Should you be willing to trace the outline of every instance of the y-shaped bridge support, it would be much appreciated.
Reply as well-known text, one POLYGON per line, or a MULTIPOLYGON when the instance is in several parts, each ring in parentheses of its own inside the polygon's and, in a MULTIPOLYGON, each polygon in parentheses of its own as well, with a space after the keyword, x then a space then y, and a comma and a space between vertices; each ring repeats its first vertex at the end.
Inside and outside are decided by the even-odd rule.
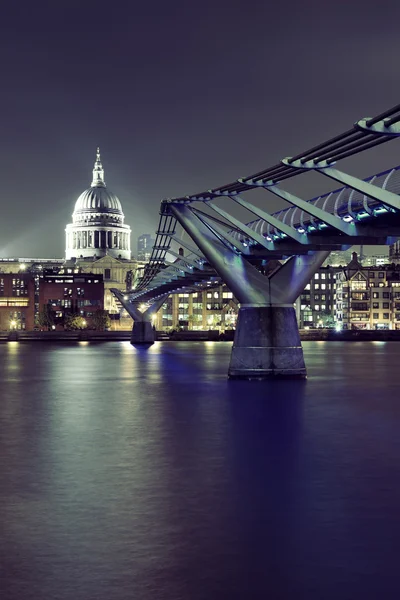
POLYGON ((228 373, 230 378, 263 379, 274 377, 297 378, 306 378, 306 371, 295 311, 293 304, 315 272, 329 255, 329 251, 321 251, 302 256, 294 256, 267 276, 262 274, 229 244, 224 244, 186 204, 170 204, 170 210, 183 227, 196 243, 209 262, 216 270, 239 301, 240 306, 230 364, 228 373))
POLYGON ((152 318, 158 311, 162 305, 168 298, 168 294, 156 299, 152 305, 145 311, 141 312, 138 307, 138 303, 133 303, 126 299, 121 291, 115 288, 111 290, 134 321, 132 330, 131 341, 131 345, 152 345, 155 340, 155 334, 152 322, 152 318))

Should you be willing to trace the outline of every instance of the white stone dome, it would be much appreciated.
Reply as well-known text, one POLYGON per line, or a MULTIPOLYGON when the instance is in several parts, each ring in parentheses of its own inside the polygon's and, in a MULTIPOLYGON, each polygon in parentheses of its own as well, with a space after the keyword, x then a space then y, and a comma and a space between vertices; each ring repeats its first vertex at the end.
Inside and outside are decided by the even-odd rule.
POLYGON ((99 257, 109 255, 117 258, 130 260, 131 256, 130 243, 130 237, 131 231, 129 226, 124 224, 124 216, 120 201, 117 196, 107 189, 104 179, 104 172, 101 161, 99 148, 98 147, 93 172, 93 178, 91 187, 84 191, 77 199, 72 216, 72 223, 66 226, 66 259, 77 258, 99 257))
POLYGON ((87 189, 79 196, 75 204, 74 213, 81 212, 110 212, 122 214, 122 207, 120 201, 117 196, 104 186, 95 186, 87 189))

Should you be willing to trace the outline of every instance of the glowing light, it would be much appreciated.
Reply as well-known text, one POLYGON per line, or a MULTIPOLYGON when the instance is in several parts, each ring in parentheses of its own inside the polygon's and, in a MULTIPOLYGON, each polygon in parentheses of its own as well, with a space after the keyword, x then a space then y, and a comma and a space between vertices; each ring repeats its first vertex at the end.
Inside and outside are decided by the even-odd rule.
POLYGON ((144 312, 146 310, 146 306, 145 304, 141 304, 139 308, 141 312, 144 312))
POLYGON ((11 328, 15 328, 17 324, 17 322, 15 320, 11 320, 10 322, 11 328))
POLYGON ((24 264, 20 264, 20 270, 25 270, 26 269, 26 265, 24 264))

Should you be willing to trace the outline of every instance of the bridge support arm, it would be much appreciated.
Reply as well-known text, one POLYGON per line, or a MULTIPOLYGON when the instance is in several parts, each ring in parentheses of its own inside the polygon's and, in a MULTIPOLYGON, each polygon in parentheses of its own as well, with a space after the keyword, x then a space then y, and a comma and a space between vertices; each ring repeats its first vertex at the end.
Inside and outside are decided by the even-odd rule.
POLYGON ((293 304, 315 272, 329 255, 329 250, 292 257, 268 276, 262 274, 241 255, 228 248, 184 205, 174 205, 170 207, 178 221, 199 247, 209 262, 215 269, 239 301, 240 305, 238 318, 228 374, 229 378, 262 379, 279 377, 294 378, 306 378, 306 372, 298 327, 293 304))
POLYGON ((210 230, 193 212, 189 207, 181 204, 169 206, 178 221, 200 249, 208 261, 215 269, 239 301, 243 303, 267 304, 269 300, 269 288, 267 279, 240 254, 235 252, 219 240, 210 230))
POLYGON ((152 345, 155 340, 155 332, 153 327, 152 318, 158 311, 167 299, 169 294, 165 294, 156 299, 150 307, 146 311, 141 312, 138 307, 138 303, 134 303, 130 302, 124 298, 124 294, 119 290, 115 288, 111 290, 134 321, 132 331, 131 340, 131 344, 136 345, 152 345))

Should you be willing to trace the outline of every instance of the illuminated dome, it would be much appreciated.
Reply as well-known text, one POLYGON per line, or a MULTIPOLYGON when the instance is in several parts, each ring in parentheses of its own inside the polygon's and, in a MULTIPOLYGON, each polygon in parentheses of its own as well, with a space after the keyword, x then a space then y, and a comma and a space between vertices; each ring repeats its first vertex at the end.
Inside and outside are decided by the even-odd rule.
POLYGON ((74 214, 80 211, 113 211, 118 213, 122 213, 122 208, 118 197, 105 187, 95 186, 88 189, 81 194, 75 204, 74 214))
POLYGON ((116 258, 131 259, 130 242, 131 231, 129 226, 124 224, 124 217, 121 204, 117 196, 107 189, 104 179, 104 172, 101 161, 99 148, 97 148, 96 160, 94 165, 92 182, 91 187, 84 191, 77 199, 72 217, 73 223, 66 226, 66 259, 96 257, 110 255, 116 258))

